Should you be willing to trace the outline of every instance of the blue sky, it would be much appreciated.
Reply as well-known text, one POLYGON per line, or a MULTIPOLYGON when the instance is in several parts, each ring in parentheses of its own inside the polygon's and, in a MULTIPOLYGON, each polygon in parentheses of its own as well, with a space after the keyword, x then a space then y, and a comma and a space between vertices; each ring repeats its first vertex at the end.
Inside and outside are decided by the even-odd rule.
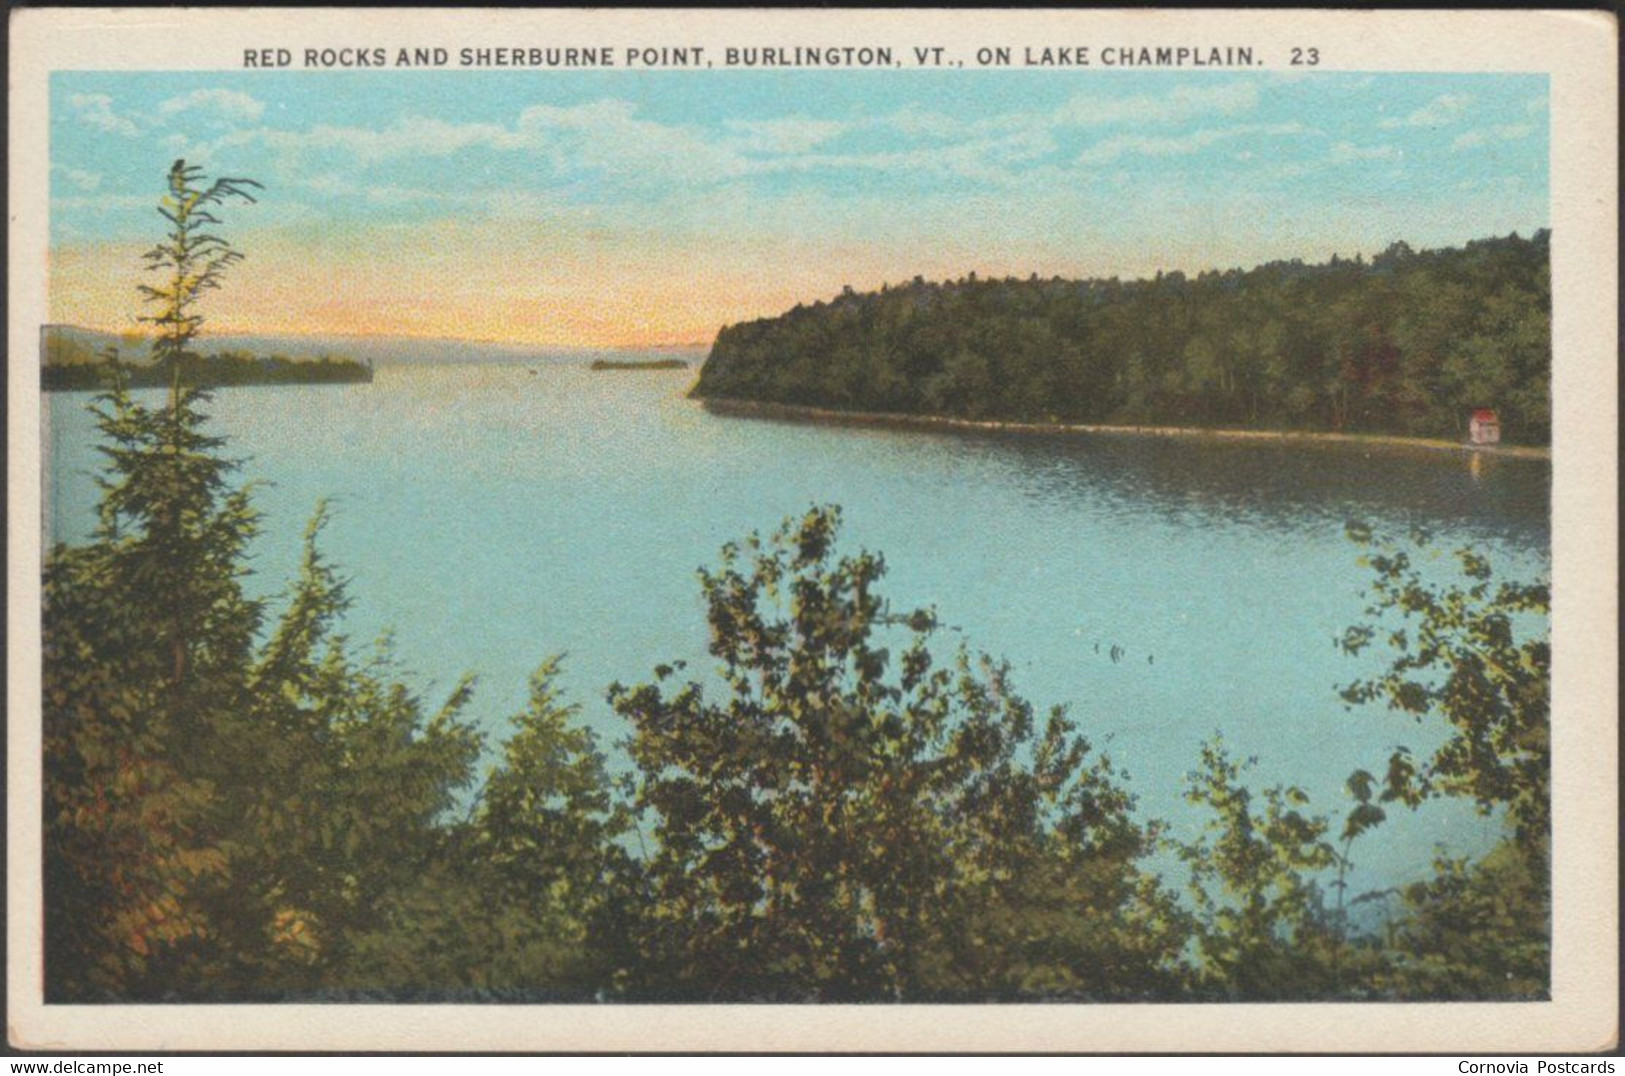
POLYGON ((217 304, 216 321, 237 330, 395 332, 586 344, 707 338, 721 324, 883 280, 982 274, 1140 275, 1379 250, 1397 238, 1422 248, 1548 226, 1548 112, 1545 75, 1276 74, 905 70, 825 72, 421 72, 57 73, 51 81, 52 318, 113 328, 131 319, 130 259, 162 222, 151 209, 169 161, 181 155, 217 174, 252 176, 267 185, 262 205, 231 209, 226 232, 249 257, 217 304))

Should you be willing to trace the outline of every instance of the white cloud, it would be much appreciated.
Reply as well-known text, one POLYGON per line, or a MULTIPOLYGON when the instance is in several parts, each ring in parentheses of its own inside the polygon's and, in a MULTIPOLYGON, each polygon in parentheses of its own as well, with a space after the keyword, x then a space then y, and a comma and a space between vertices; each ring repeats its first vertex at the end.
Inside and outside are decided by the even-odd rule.
POLYGON ((944 114, 924 110, 911 102, 894 112, 871 121, 874 126, 889 128, 909 137, 951 137, 964 131, 966 126, 964 122, 944 114))
POLYGON ((155 204, 155 199, 142 195, 82 195, 54 198, 50 202, 52 211, 74 210, 102 213, 149 207, 155 204))
POLYGON ((363 195, 369 203, 381 206, 398 206, 417 203, 438 203, 456 200, 446 192, 419 188, 411 188, 394 185, 382 185, 366 188, 363 195))
MULTIPOLYGON (((1006 113, 970 122, 910 105, 863 125, 888 130, 907 139, 927 138, 940 143, 932 147, 859 155, 818 155, 773 161, 766 170, 809 170, 813 168, 854 168, 945 173, 982 181, 1003 182, 1015 178, 1008 165, 1032 162, 1054 151, 1056 131, 1137 124, 1168 125, 1203 117, 1228 116, 1253 110, 1259 103, 1259 88, 1253 81, 1235 81, 1212 86, 1180 87, 1165 93, 1112 97, 1080 92, 1054 109, 1006 113)), ((1120 134, 1084 151, 1080 163, 1104 162, 1132 153, 1152 155, 1194 152, 1215 140, 1252 134, 1304 133, 1300 124, 1244 126, 1171 138, 1120 134)))
POLYGON ((861 154, 812 154, 786 157, 758 163, 752 169, 753 173, 832 171, 898 172, 919 175, 949 175, 986 184, 1002 184, 1014 180, 1018 174, 1010 166, 1034 161, 1054 151, 1054 140, 1045 132, 1017 132, 1012 134, 955 145, 921 147, 861 154))
MULTIPOLYGON (((263 127, 229 132, 211 140, 196 141, 177 135, 165 140, 173 152, 204 164, 227 148, 258 145, 272 152, 274 171, 288 181, 307 183, 306 175, 314 166, 334 167, 332 158, 313 160, 314 155, 343 154, 355 165, 366 166, 395 159, 448 157, 476 149, 535 152, 561 174, 588 172, 669 182, 672 178, 725 177, 749 172, 752 162, 735 145, 750 140, 751 134, 711 140, 691 129, 638 119, 632 102, 607 99, 572 107, 537 105, 522 110, 513 126, 476 122, 456 122, 411 115, 382 128, 320 124, 303 131, 263 127)), ((379 187, 385 199, 395 198, 399 191, 379 187)))
POLYGON ((1232 115, 1253 110, 1259 102, 1259 87, 1254 81, 1240 81, 1209 87, 1182 87, 1161 95, 1139 95, 1121 98, 1099 98, 1089 94, 1076 95, 1046 118, 1051 122, 1076 126, 1099 126, 1127 123, 1174 123, 1206 115, 1232 115))
POLYGON ((247 93, 223 89, 200 89, 187 94, 167 99, 159 105, 159 112, 167 117, 193 111, 200 111, 225 121, 237 123, 255 122, 264 114, 264 104, 247 93))
POLYGON ((210 140, 198 140, 177 133, 163 140, 170 152, 206 167, 222 150, 258 145, 272 152, 274 173, 287 182, 309 183, 310 154, 338 152, 348 155, 358 164, 368 165, 401 157, 444 157, 482 144, 497 148, 514 148, 525 143, 525 138, 499 125, 474 123, 462 124, 420 117, 407 117, 381 129, 320 124, 303 131, 263 127, 230 131, 210 140))
POLYGON ((1496 142, 1507 142, 1522 139, 1533 133, 1535 128, 1532 123, 1501 125, 1485 129, 1475 129, 1459 135, 1451 144, 1451 150, 1456 151, 1480 147, 1496 142))
POLYGON ((426 117, 406 117, 383 129, 318 125, 304 133, 268 132, 266 141, 275 147, 295 150, 314 149, 337 149, 346 151, 367 163, 404 156, 446 156, 482 145, 497 148, 516 148, 524 143, 524 139, 500 125, 479 123, 454 123, 426 117))
POLYGON ((1286 163, 1274 164, 1255 173, 1256 178, 1260 181, 1275 181, 1301 178, 1312 174, 1318 170, 1320 166, 1314 163, 1298 161, 1286 163))
POLYGON ((1531 115, 1546 115, 1549 110, 1549 97, 1545 94, 1541 94, 1526 102, 1525 111, 1531 115))
POLYGON ((576 106, 535 105, 525 109, 519 116, 516 136, 524 144, 541 149, 561 171, 575 171, 583 166, 601 173, 638 182, 728 178, 750 171, 750 162, 731 146, 708 140, 701 131, 639 119, 633 103, 613 98, 576 106))
POLYGON ((260 130, 230 132, 212 140, 200 140, 186 134, 172 134, 162 139, 162 144, 171 156, 183 159, 192 164, 207 167, 211 164, 214 154, 219 150, 249 145, 264 140, 267 132, 260 130))
MULTIPOLYGON (((474 150, 523 153, 537 161, 538 174, 565 183, 607 180, 638 188, 727 184, 759 175, 849 170, 949 175, 994 185, 1044 176, 1062 180, 1061 164, 1041 164, 1055 150, 1058 132, 1116 125, 1163 125, 1245 112, 1258 106, 1260 92, 1254 82, 1236 81, 1214 85, 1176 88, 1164 93, 1109 97, 1080 93, 1057 108, 1010 112, 972 121, 911 106, 875 118, 835 119, 801 115, 724 122, 720 130, 648 120, 634 101, 610 98, 574 105, 535 104, 522 109, 512 123, 460 122, 409 115, 383 127, 320 125, 299 131, 265 127, 228 131, 206 140, 175 135, 166 141, 173 153, 206 165, 235 147, 261 146, 273 156, 265 178, 307 185, 317 194, 363 196, 380 205, 426 200, 436 192, 394 187, 370 187, 352 170, 395 159, 442 158, 474 150), (862 130, 887 136, 880 147, 845 153, 829 149, 844 136, 862 130), (313 174, 346 176, 347 189, 322 189, 308 180, 313 174)), ((1191 153, 1224 138, 1305 133, 1299 124, 1233 125, 1169 138, 1123 133, 1086 151, 1082 160, 1104 162, 1125 156, 1191 153)), ((166 101, 160 108, 170 115, 206 109, 244 119, 264 113, 264 106, 247 95, 202 90, 166 101)))
POLYGON ((1404 155, 1392 145, 1382 145, 1363 147, 1345 141, 1336 143, 1331 150, 1329 159, 1335 163, 1347 163, 1364 160, 1385 160, 1398 159, 1404 155))
POLYGON ((139 127, 134 121, 114 111, 112 98, 104 94, 75 94, 69 98, 68 103, 82 123, 102 131, 127 137, 133 137, 139 134, 139 127))
POLYGON ((725 126, 736 136, 739 148, 746 152, 773 153, 791 153, 804 152, 837 138, 848 131, 848 125, 838 121, 822 120, 799 117, 788 117, 774 120, 727 120, 725 126))
POLYGON ((1314 133, 1302 124, 1293 122, 1281 124, 1256 124, 1199 130, 1178 136, 1160 137, 1133 135, 1119 135, 1108 138, 1084 150, 1076 160, 1081 164, 1097 164, 1112 161, 1126 155, 1157 156, 1172 156, 1193 154, 1220 142, 1243 137, 1275 137, 1314 133))
POLYGON ((1060 128, 1089 128, 1133 124, 1173 124, 1203 117, 1236 115, 1256 108, 1260 98, 1257 83, 1240 81, 1211 86, 1177 88, 1166 93, 1114 97, 1080 92, 1052 110, 1005 113, 969 123, 946 114, 925 111, 913 104, 871 121, 869 125, 891 129, 907 136, 946 139, 1023 131, 1053 131, 1060 128))
POLYGON ((53 170, 62 175, 68 182, 81 191, 94 191, 99 187, 103 177, 100 173, 96 173, 63 165, 52 165, 53 170))
POLYGON ((1379 121, 1379 126, 1386 129, 1413 127, 1434 127, 1447 126, 1460 118, 1472 101, 1472 97, 1465 94, 1444 94, 1436 97, 1425 105, 1404 117, 1389 117, 1379 121))
POLYGON ((371 204, 383 206, 397 206, 422 202, 446 203, 465 202, 472 204, 477 200, 477 192, 459 192, 405 187, 393 184, 371 185, 359 183, 336 173, 300 177, 297 185, 317 194, 328 197, 358 197, 371 204))

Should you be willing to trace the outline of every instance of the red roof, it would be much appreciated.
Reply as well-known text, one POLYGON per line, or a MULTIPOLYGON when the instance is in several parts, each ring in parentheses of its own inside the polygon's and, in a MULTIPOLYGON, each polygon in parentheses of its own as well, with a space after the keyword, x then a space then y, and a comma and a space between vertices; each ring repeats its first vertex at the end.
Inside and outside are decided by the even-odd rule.
POLYGON ((1494 410, 1488 409, 1478 409, 1473 412, 1472 416, 1473 420, 1483 422, 1498 422, 1497 414, 1494 410))

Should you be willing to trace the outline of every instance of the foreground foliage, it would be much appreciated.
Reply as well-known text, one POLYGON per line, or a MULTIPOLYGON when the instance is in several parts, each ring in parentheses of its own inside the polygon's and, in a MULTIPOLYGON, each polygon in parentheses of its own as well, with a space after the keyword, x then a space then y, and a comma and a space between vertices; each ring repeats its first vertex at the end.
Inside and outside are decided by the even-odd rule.
POLYGON ((673 669, 661 669, 655 684, 611 690, 611 703, 632 724, 637 806, 654 817, 648 959, 670 991, 718 1000, 1012 997, 1033 993, 1101 998, 1149 996, 1172 983, 1167 957, 1182 943, 1180 916, 1170 895, 1139 864, 1157 835, 1132 821, 1132 799, 1060 708, 1041 719, 1012 689, 1005 665, 963 652, 939 666, 927 645, 935 624, 928 611, 890 615, 878 591, 884 561, 870 553, 836 556, 837 511, 816 509, 772 536, 725 547, 720 570, 701 573, 712 643, 727 690, 714 702, 698 680, 668 687, 673 669))

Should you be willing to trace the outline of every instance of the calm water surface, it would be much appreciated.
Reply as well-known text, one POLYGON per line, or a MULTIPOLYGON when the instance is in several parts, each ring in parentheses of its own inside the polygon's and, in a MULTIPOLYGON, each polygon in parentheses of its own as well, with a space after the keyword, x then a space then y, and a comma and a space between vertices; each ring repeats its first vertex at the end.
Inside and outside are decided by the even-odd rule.
MULTIPOLYGON (((335 508, 323 548, 350 578, 355 605, 345 629, 358 640, 392 628, 400 658, 433 701, 465 671, 478 673, 477 719, 495 734, 524 704, 527 674, 548 654, 566 652, 564 686, 608 744, 626 731, 602 700, 608 683, 645 681, 655 664, 678 658, 709 667, 696 568, 714 563, 719 545, 826 501, 843 506, 846 544, 885 552, 893 609, 930 605, 959 632, 943 636, 942 657, 962 639, 1013 664, 1017 689, 1036 704, 1068 703, 1091 738, 1129 771, 1143 811, 1188 832, 1196 821, 1180 794, 1201 742, 1220 729, 1237 754, 1259 756, 1254 783, 1300 783, 1323 811, 1347 810, 1343 781, 1356 766, 1378 770, 1395 743, 1422 750, 1438 741, 1429 727, 1369 707, 1346 713, 1334 688, 1379 666, 1340 654, 1332 640, 1360 615, 1366 573, 1342 527, 1352 517, 1400 530, 1423 524, 1447 547, 1469 542, 1491 553, 1497 569, 1524 579, 1549 571, 1549 465, 1485 457, 1475 473, 1465 456, 1114 437, 985 436, 831 427, 714 416, 684 398, 691 372, 592 372, 578 365, 381 366, 373 385, 254 388, 218 392, 210 412, 248 478, 267 481, 254 498, 265 515, 253 586, 272 595, 294 574, 302 526, 321 497, 335 508)), ((81 539, 93 521, 94 430, 81 393, 49 397, 46 528, 54 538, 81 539)), ((1358 886, 1387 884, 1424 872, 1438 842, 1468 852, 1493 840, 1494 825, 1453 806, 1393 820, 1360 855, 1358 886)))

